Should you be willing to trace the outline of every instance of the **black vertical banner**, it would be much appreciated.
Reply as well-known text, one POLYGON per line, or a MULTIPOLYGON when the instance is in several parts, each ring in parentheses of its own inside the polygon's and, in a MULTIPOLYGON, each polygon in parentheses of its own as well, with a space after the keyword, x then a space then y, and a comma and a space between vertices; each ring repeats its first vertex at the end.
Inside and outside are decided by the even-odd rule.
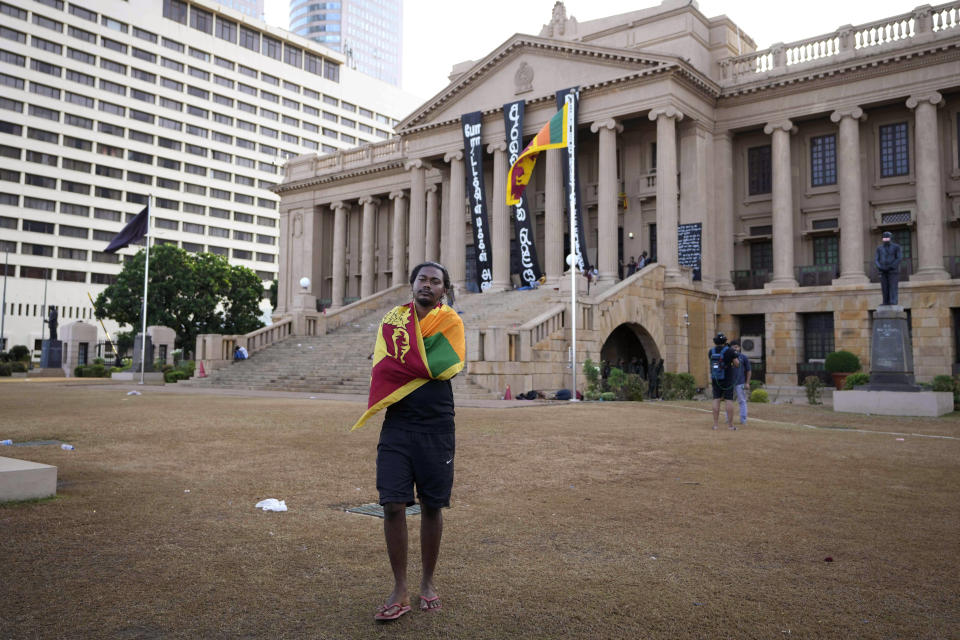
POLYGON ((466 186, 469 198, 474 242, 477 284, 482 292, 488 290, 492 284, 491 256, 489 250, 489 232, 487 208, 485 198, 483 168, 483 152, 481 140, 482 112, 478 111, 461 115, 461 119, 464 141, 464 155, 467 163, 466 186))
MULTIPOLYGON (((575 196, 575 210, 568 215, 575 215, 576 227, 578 262, 577 267, 582 274, 591 268, 587 251, 587 241, 584 229, 584 224, 581 207, 582 200, 581 195, 577 154, 574 145, 573 173, 572 177, 570 171, 569 150, 562 150, 562 161, 565 186, 565 192, 567 199, 567 209, 569 209, 570 194, 572 188, 575 196)), ((560 110, 564 105, 567 94, 572 94, 575 108, 572 126, 575 132, 577 127, 577 118, 579 114, 578 87, 561 90, 556 93, 557 106, 560 110)))
MULTIPOLYGON (((525 191, 520 199, 520 203, 514 206, 514 223, 521 268, 520 278, 524 285, 532 286, 542 278, 543 274, 539 266, 532 225, 530 219, 531 213, 525 191)), ((520 100, 503 106, 505 131, 507 143, 508 163, 512 167, 523 148, 523 133, 524 101, 520 100)), ((506 194, 496 194, 495 197, 506 197, 506 194)))

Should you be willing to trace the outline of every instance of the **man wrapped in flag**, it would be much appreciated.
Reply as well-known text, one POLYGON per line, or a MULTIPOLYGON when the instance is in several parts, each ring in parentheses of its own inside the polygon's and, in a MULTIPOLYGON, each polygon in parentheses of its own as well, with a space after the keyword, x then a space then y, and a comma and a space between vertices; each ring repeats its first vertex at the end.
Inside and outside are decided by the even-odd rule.
POLYGON ((533 170, 538 156, 541 151, 552 149, 566 148, 568 140, 567 135, 568 109, 566 103, 536 135, 533 139, 519 155, 514 163, 510 168, 508 175, 506 201, 506 205, 516 205, 520 203, 520 199, 532 176, 533 170))
POLYGON ((446 293, 451 290, 449 275, 443 266, 433 261, 414 266, 410 278, 414 301, 391 309, 383 319, 377 332, 367 410, 352 428, 357 430, 371 416, 383 408, 387 409, 379 439, 377 461, 377 487, 384 512, 384 530, 387 549, 394 577, 394 588, 385 603, 377 609, 375 620, 395 620, 411 610, 407 584, 407 540, 406 507, 415 504, 414 486, 421 506, 421 545, 423 572, 419 592, 419 609, 436 612, 442 606, 433 581, 443 527, 441 508, 449 506, 454 472, 455 435, 453 394, 450 380, 463 369, 465 356, 464 327, 459 315, 444 303, 446 293))

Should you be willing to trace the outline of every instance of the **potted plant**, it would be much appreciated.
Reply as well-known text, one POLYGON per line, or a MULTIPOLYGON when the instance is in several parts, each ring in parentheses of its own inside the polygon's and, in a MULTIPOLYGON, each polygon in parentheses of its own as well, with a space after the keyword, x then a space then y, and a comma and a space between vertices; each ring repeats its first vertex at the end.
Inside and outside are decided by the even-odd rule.
POLYGON ((846 377, 851 373, 859 371, 861 367, 859 359, 857 355, 848 351, 842 350, 838 350, 827 355, 824 366, 826 371, 832 375, 834 386, 838 389, 843 389, 846 377))

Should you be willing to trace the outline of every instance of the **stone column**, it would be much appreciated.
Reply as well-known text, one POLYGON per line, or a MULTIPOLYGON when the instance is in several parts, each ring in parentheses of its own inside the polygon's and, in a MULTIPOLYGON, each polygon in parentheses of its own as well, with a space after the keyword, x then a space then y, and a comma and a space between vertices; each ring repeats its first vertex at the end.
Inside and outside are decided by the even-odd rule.
POLYGON ((406 283, 407 279, 407 265, 406 260, 407 238, 406 209, 407 197, 405 191, 395 191, 389 194, 389 198, 393 201, 393 239, 392 246, 393 250, 391 287, 406 283))
POLYGON ((465 176, 462 150, 445 153, 444 161, 450 163, 450 180, 449 209, 445 218, 444 229, 445 239, 447 246, 448 264, 443 265, 448 269, 452 284, 458 289, 457 293, 463 292, 466 275, 465 270, 465 176))
POLYGON ((375 270, 374 266, 375 242, 375 217, 379 200, 370 196, 365 196, 358 201, 363 206, 361 234, 361 276, 360 297, 365 298, 373 294, 375 289, 375 270))
POLYGON ((330 205, 334 212, 334 228, 332 252, 332 296, 331 309, 343 306, 346 281, 346 248, 347 204, 338 200, 330 205))
POLYGON ((291 232, 292 228, 291 212, 281 207, 279 214, 279 232, 278 247, 279 251, 278 260, 279 265, 278 280, 278 300, 277 307, 274 311, 274 315, 288 313, 292 304, 292 300, 295 275, 292 270, 291 232))
POLYGON ((944 227, 942 174, 940 160, 940 145, 937 118, 937 106, 943 103, 942 95, 937 92, 911 96, 907 101, 906 106, 915 111, 916 184, 918 271, 911 276, 910 280, 942 280, 950 278, 944 267, 943 253, 943 241, 944 227))
POLYGON ((409 258, 411 267, 424 261, 426 241, 426 213, 425 174, 430 165, 423 160, 418 159, 406 162, 405 167, 411 174, 409 221, 409 258))
POLYGON ((790 119, 767 124, 764 129, 765 134, 772 135, 772 203, 774 272, 772 281, 765 284, 765 288, 796 288, 798 284, 794 276, 794 239, 792 177, 790 150, 790 134, 797 132, 790 119))
POLYGON ((683 119, 683 113, 671 106, 654 109, 648 114, 649 119, 657 123, 657 183, 656 187, 657 251, 657 260, 665 266, 665 278, 681 278, 678 259, 678 222, 679 218, 678 195, 676 123, 683 119))
POLYGON ((545 246, 544 261, 545 272, 548 284, 553 286, 559 283, 563 275, 565 262, 563 254, 564 214, 565 201, 562 168, 562 150, 546 150, 546 168, 544 242, 545 246))
POLYGON ((714 136, 714 183, 716 187, 716 239, 715 262, 716 278, 715 285, 718 290, 730 291, 734 289, 732 274, 734 267, 734 169, 733 132, 726 131, 714 136))
POLYGON ((508 166, 506 152, 507 146, 505 140, 487 145, 487 152, 493 154, 493 191, 490 198, 491 238, 492 267, 493 271, 492 291, 501 291, 511 289, 512 285, 510 275, 510 222, 509 209, 506 204, 506 183, 508 166))
POLYGON ((860 284, 869 282, 864 270, 865 259, 864 240, 864 210, 862 192, 862 177, 860 157, 859 123, 867 118, 859 106, 835 111, 830 115, 831 121, 839 124, 839 149, 837 165, 840 191, 840 248, 841 274, 833 284, 860 284))
POLYGON ((438 261, 440 258, 440 222, 438 212, 438 184, 432 184, 426 188, 426 242, 424 259, 427 261, 438 261))
POLYGON ((617 240, 618 204, 619 185, 617 179, 617 154, 616 137, 624 128, 613 119, 606 119, 594 122, 591 126, 591 132, 599 133, 598 176, 598 252, 597 257, 598 283, 615 283, 618 279, 618 255, 617 240))

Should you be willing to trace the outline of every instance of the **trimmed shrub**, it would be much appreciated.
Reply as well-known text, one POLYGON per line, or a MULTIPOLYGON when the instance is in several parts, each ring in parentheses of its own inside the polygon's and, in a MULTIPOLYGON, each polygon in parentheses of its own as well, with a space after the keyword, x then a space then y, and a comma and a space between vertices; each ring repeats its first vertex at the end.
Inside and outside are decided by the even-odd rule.
POLYGON ((612 401, 616 400, 616 393, 611 391, 607 391, 609 392, 604 392, 600 394, 600 399, 604 401, 612 401))
POLYGON ((942 374, 934 377, 932 381, 932 390, 940 392, 949 392, 953 393, 955 389, 955 382, 954 378, 948 375, 942 374))
POLYGON ((755 403, 769 403, 769 396, 767 391, 763 389, 755 389, 750 393, 749 401, 755 403))
POLYGON ((832 373, 852 373, 860 370, 861 367, 859 359, 856 355, 851 352, 843 350, 839 350, 831 353, 826 356, 824 367, 827 372, 832 373))
POLYGON ((804 385, 806 389, 807 398, 810 405, 816 405, 822 403, 821 399, 823 387, 824 386, 822 380, 817 376, 807 376, 804 381, 804 385))
POLYGON ((588 388, 584 395, 585 400, 590 401, 596 401, 600 400, 601 395, 599 391, 592 390, 588 388))
POLYGON ((753 380, 753 378, 750 382, 750 389, 751 393, 752 391, 763 387, 764 383, 762 381, 758 380, 753 380))
POLYGON ((852 390, 856 387, 865 385, 869 383, 870 378, 869 374, 858 372, 849 375, 846 379, 843 390, 852 390))
POLYGON ((175 369, 164 372, 164 378, 165 382, 170 383, 175 383, 180 380, 188 379, 188 376, 185 371, 175 369))
POLYGON ((11 368, 12 372, 19 373, 23 373, 27 371, 26 363, 19 361, 14 361, 9 363, 9 365, 11 368))
POLYGON ((8 377, 12 375, 12 368, 10 364, 6 362, 0 362, 0 377, 8 377))
POLYGON ((662 396, 664 400, 692 400, 696 390, 696 382, 694 377, 688 373, 674 373, 664 372, 663 377, 663 381, 662 396))
POLYGON ((9 354, 10 359, 20 361, 28 359, 30 354, 30 351, 27 346, 23 345, 15 345, 9 350, 9 354))

